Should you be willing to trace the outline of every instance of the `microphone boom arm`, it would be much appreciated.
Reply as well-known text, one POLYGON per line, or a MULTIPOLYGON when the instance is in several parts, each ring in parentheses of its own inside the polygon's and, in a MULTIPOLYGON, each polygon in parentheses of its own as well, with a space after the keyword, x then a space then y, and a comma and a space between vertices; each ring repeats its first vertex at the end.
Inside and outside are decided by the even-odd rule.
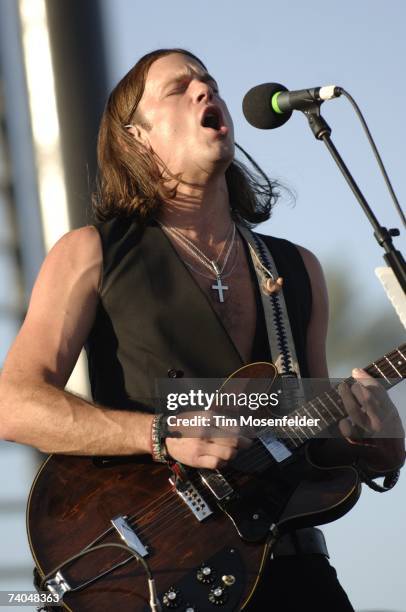
POLYGON ((323 141, 347 182, 372 226, 374 230, 374 235, 379 245, 384 249, 385 253, 383 257, 388 266, 392 269, 405 295, 406 295, 406 264, 402 254, 393 244, 392 237, 401 235, 398 229, 388 229, 380 225, 376 217, 331 139, 331 128, 322 116, 320 112, 321 101, 316 101, 308 104, 306 108, 302 110, 308 120, 309 125, 316 139, 323 141))

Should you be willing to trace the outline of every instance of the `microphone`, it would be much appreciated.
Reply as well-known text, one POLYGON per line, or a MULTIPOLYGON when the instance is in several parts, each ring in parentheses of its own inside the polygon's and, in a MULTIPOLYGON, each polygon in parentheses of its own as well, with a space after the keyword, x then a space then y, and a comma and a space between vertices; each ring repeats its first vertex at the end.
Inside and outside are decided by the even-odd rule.
POLYGON ((256 86, 249 90, 244 97, 242 106, 244 115, 248 122, 255 127, 261 129, 273 129, 281 126, 291 117, 293 110, 305 110, 314 102, 321 102, 340 96, 342 92, 340 87, 333 85, 302 90, 290 91, 284 86, 278 83, 265 83, 256 86))

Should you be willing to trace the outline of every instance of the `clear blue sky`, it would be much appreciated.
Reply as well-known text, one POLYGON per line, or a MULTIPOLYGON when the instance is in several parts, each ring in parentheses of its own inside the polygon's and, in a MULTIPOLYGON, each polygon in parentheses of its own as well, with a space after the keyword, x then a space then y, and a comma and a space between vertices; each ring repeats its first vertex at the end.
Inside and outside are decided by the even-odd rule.
MULTIPOLYGON (((299 112, 281 129, 270 131, 255 130, 245 122, 241 109, 242 96, 253 85, 269 81, 281 82, 292 89, 335 83, 343 86, 354 96, 362 109, 378 145, 401 203, 406 201, 404 135, 404 102, 406 98, 406 81, 404 77, 406 1, 392 0, 386 3, 376 0, 342 0, 338 2, 322 0, 294 0, 284 3, 267 0, 232 0, 193 2, 183 0, 140 2, 132 0, 105 0, 106 28, 109 38, 110 75, 112 86, 146 51, 165 46, 180 46, 189 49, 202 58, 219 83, 234 120, 237 141, 250 151, 271 177, 279 178, 298 194, 295 208, 283 203, 278 206, 271 221, 263 229, 268 233, 286 237, 313 250, 325 265, 338 264, 346 269, 353 297, 354 318, 362 323, 374 309, 385 309, 395 315, 374 275, 374 267, 382 265, 381 253, 367 221, 323 145, 314 139, 303 116, 299 112)), ((406 484, 401 481, 396 490, 386 495, 367 493, 351 513, 327 529, 333 561, 357 609, 391 609, 401 612, 406 610, 406 582, 403 577, 405 538, 403 509, 406 501, 406 484)), ((400 227, 400 221, 394 210, 359 124, 347 102, 343 98, 323 105, 323 114, 333 129, 333 138, 382 224, 400 227)), ((405 252, 404 231, 395 244, 405 252)))

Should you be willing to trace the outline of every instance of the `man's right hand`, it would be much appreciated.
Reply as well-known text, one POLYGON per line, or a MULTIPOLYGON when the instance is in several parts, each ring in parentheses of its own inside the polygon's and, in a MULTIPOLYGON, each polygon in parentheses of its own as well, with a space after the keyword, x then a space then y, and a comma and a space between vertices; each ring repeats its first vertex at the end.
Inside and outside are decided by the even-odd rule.
POLYGON ((222 467, 237 455, 238 450, 249 447, 252 441, 247 438, 230 436, 226 437, 201 438, 197 437, 192 438, 182 437, 178 438, 174 437, 167 437, 165 441, 168 453, 174 459, 179 462, 192 467, 199 468, 217 469, 222 467))

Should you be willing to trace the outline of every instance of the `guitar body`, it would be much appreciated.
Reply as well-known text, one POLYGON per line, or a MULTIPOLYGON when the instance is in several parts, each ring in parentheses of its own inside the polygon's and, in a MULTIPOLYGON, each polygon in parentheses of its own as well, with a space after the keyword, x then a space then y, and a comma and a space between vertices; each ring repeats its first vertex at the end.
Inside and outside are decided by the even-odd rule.
MULTIPOLYGON (((169 482, 170 472, 166 466, 137 460, 101 467, 94 464, 93 458, 51 455, 39 470, 29 497, 27 513, 27 524, 30 546, 40 577, 44 576, 65 560, 80 551, 107 531, 97 543, 120 542, 120 537, 109 521, 118 515, 132 517, 131 525, 148 551, 146 558, 155 579, 160 599, 172 586, 183 603, 175 609, 204 612, 218 608, 208 600, 211 590, 220 584, 223 576, 232 575, 236 582, 227 589, 227 600, 220 608, 227 611, 243 609, 245 602, 250 599, 260 576, 266 536, 270 524, 277 521, 282 529, 319 524, 334 520, 349 510, 358 499, 360 488, 356 472, 352 468, 318 469, 302 457, 282 468, 278 465, 258 475, 235 473, 230 481, 239 488, 239 502, 220 509, 206 489, 204 496, 209 499, 213 514, 200 523, 169 482), (195 574, 203 565, 211 567, 214 582, 200 583, 195 574)), ((64 607, 75 612, 111 611, 120 608, 128 612, 141 612, 148 609, 145 571, 134 559, 82 590, 65 593, 64 607)), ((62 574, 71 587, 87 580, 129 557, 127 552, 113 548, 107 548, 89 554, 62 570, 62 574)))
MULTIPOLYGON (((57 570, 69 558, 96 545, 123 543, 119 533, 124 533, 127 542, 145 559, 153 574, 163 610, 175 609, 181 612, 212 612, 217 608, 226 612, 255 610, 255 589, 262 575, 269 550, 270 528, 276 523, 279 534, 292 529, 330 522, 345 514, 356 502, 361 491, 357 471, 349 466, 322 468, 311 462, 313 440, 303 437, 305 432, 299 427, 299 440, 293 430, 286 430, 292 451, 281 460, 262 437, 255 439, 250 448, 243 450, 221 471, 186 469, 177 480, 167 466, 153 463, 146 457, 99 458, 51 455, 40 468, 30 494, 27 511, 28 538, 40 581, 50 573, 53 579, 57 570)), ((145 569, 124 549, 109 547, 92 551, 61 568, 65 609, 75 612, 116 611, 145 612, 149 610, 145 569)), ((333 390, 307 402, 296 410, 295 414, 319 415, 324 427, 337 422, 346 414, 337 391, 333 390)), ((274 364, 256 363, 243 367, 231 376, 221 388, 240 387, 246 379, 260 379, 268 390, 277 379, 274 364)), ((398 383, 406 371, 406 346, 402 345, 367 367, 369 373, 383 375, 389 388, 392 370, 399 374, 398 383)))

